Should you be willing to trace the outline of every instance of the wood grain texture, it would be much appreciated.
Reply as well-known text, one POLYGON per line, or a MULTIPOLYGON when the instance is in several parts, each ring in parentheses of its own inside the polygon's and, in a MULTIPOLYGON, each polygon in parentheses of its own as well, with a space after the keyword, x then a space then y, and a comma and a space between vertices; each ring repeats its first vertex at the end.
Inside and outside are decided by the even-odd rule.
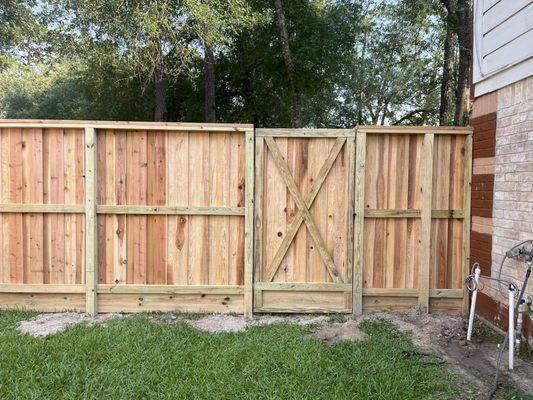
POLYGON ((156 131, 125 131, 108 129, 99 131, 99 145, 108 148, 100 151, 99 181, 102 188, 97 210, 104 234, 100 239, 105 255, 100 257, 100 284, 190 285, 220 285, 243 284, 244 268, 245 164, 244 132, 156 131))
POLYGON ((68 306, 93 312, 114 310, 177 310, 239 312, 281 312, 359 312, 363 310, 408 308, 419 299, 425 308, 454 312, 464 308, 463 277, 469 262, 470 185, 472 140, 469 129, 423 127, 379 128, 363 127, 359 130, 264 130, 254 137, 249 127, 204 125, 115 124, 28 122, 16 127, 12 122, 0 126, 0 294, 3 286, 8 306, 34 305, 45 312, 68 306), (96 146, 87 149, 83 126, 95 129, 96 146))
MULTIPOLYGON (((261 140, 256 152, 260 157, 260 173, 256 175, 256 187, 261 189, 261 197, 256 190, 256 251, 262 248, 261 255, 256 254, 256 275, 255 280, 256 312, 266 312, 274 310, 291 312, 290 302, 284 305, 273 298, 280 291, 261 289, 262 284, 282 285, 321 284, 331 284, 351 281, 351 243, 347 242, 352 235, 353 185, 350 181, 350 170, 354 157, 354 131, 349 135, 344 131, 328 130, 315 135, 310 132, 298 132, 297 136, 284 137, 284 132, 265 132, 255 140, 261 140), (338 275, 331 274, 334 268, 338 275)), ((294 304, 294 310, 305 312, 331 310, 341 312, 351 312, 351 295, 350 284, 337 290, 335 306, 320 304, 321 295, 312 290, 305 293, 301 299, 294 304)))

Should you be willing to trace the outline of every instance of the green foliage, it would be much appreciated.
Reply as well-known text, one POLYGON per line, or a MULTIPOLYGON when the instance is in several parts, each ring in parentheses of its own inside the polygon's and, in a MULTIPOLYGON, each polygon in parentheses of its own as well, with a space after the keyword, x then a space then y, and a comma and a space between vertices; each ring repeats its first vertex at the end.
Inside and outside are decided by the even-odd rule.
MULTIPOLYGON (((36 2, 28 0, 20 2, 7 1, 10 16, 3 29, 12 33, 0 37, 0 61, 3 56, 5 72, 1 73, 0 114, 6 117, 118 119, 123 120, 152 120, 154 107, 154 75, 159 69, 164 76, 166 85, 167 119, 197 121, 203 119, 204 87, 202 46, 209 44, 215 52, 217 118, 221 121, 251 122, 258 126, 290 126, 290 92, 271 1, 257 0, 49 0, 36 2), (28 80, 35 81, 35 87, 29 87, 28 80), (28 52, 28 48, 41 50, 28 52)), ((304 125, 311 127, 351 127, 359 123, 385 123, 424 124, 437 122, 443 39, 442 10, 439 0, 284 0, 283 4, 294 63, 296 84, 301 93, 304 125)), ((8 14, 0 12, 0 19, 8 14)))
POLYGON ((152 107, 146 93, 141 91, 141 83, 119 74, 116 70, 96 67, 91 68, 86 65, 78 63, 61 63, 48 65, 27 66, 17 62, 0 74, 0 118, 41 118, 64 119, 96 119, 111 120, 115 119, 138 120, 150 120, 152 107))
POLYGON ((365 322, 362 327, 369 336, 368 340, 356 343, 343 342, 333 347, 327 347, 318 340, 308 337, 309 328, 283 324, 250 328, 244 332, 213 334, 198 331, 183 323, 172 325, 148 322, 149 315, 140 315, 107 322, 106 325, 91 326, 79 325, 45 339, 37 339, 17 333, 14 328, 16 319, 28 318, 26 314, 2 312, 0 316, 0 393, 1 399, 27 398, 98 399, 102 398, 125 399, 155 398, 164 399, 224 399, 247 398, 286 399, 290 398, 337 399, 349 398, 384 399, 457 398, 458 390, 454 385, 453 377, 442 366, 426 365, 413 357, 403 358, 401 350, 414 348, 407 337, 385 322, 365 322))

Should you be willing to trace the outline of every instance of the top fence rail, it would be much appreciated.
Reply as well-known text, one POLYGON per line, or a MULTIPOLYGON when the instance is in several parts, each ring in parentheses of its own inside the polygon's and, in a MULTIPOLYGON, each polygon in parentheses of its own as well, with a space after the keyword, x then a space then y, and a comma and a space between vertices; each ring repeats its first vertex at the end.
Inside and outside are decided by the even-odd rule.
POLYGON ((33 128, 85 128, 127 130, 168 130, 185 131, 189 130, 200 131, 234 131, 238 132, 253 131, 254 127, 252 124, 235 124, 213 123, 202 123, 160 122, 144 122, 122 121, 72 120, 48 120, 0 119, 0 128, 33 128))
MULTIPOLYGON (((97 129, 142 130, 170 130, 185 131, 189 130, 204 131, 235 131, 239 132, 254 131, 254 126, 249 124, 206 123, 158 122, 112 121, 82 120, 50 120, 44 119, 40 120, 28 119, 0 119, 0 128, 18 128, 29 127, 52 128, 80 128, 91 127, 97 129)), ((428 133, 439 134, 467 135, 472 133, 472 127, 442 126, 437 127, 431 126, 379 126, 359 125, 352 129, 332 128, 255 128, 255 135, 259 137, 267 136, 286 137, 351 137, 357 132, 393 134, 423 134, 428 133)))

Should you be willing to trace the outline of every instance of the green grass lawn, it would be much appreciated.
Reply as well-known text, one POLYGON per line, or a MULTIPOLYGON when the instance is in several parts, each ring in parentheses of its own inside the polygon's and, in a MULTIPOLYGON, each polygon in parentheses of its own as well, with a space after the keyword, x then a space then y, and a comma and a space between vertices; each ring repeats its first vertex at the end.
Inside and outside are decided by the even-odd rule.
POLYGON ((368 340, 356 343, 343 342, 333 347, 327 347, 318 340, 308 337, 311 328, 282 324, 249 328, 243 333, 212 334, 201 332, 183 323, 169 325, 150 322, 147 314, 109 321, 106 326, 76 325, 59 334, 40 339, 20 334, 15 329, 19 321, 35 315, 27 312, 0 312, 0 399, 236 399, 385 399, 458 398, 460 382, 441 366, 423 364, 417 357, 404 358, 402 350, 414 348, 408 337, 386 322, 363 322, 360 328, 368 334, 368 340))

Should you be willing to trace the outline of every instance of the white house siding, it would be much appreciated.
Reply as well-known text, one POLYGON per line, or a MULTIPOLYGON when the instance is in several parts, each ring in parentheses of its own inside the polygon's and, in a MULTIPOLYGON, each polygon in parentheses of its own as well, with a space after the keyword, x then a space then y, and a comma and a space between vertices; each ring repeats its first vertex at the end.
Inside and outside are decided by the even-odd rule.
POLYGON ((474 31, 473 80, 475 84, 475 96, 477 97, 533 75, 533 0, 474 0, 474 31))

